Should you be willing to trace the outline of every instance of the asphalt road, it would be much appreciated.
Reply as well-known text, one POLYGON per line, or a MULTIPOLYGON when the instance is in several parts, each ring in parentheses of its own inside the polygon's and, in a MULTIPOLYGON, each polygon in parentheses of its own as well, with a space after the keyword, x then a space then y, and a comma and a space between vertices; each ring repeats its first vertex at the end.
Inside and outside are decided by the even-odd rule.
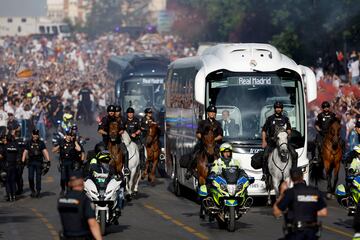
MULTIPOLYGON (((105 239, 229 239, 250 239, 279 239, 282 235, 282 227, 283 219, 276 220, 271 213, 271 208, 263 205, 261 199, 256 199, 256 205, 236 223, 236 231, 232 233, 218 229, 217 223, 200 220, 198 216, 199 206, 196 201, 196 196, 190 192, 186 192, 184 197, 177 197, 172 193, 171 179, 157 179, 155 186, 151 186, 143 180, 139 187, 139 194, 137 198, 127 203, 119 220, 119 226, 110 226, 105 239)), ((52 155, 52 163, 50 172, 43 179, 43 190, 41 199, 33 199, 29 197, 30 193, 27 182, 27 167, 24 172, 25 192, 16 202, 8 203, 3 200, 4 188, 0 194, 0 239, 25 240, 58 239, 58 232, 61 228, 59 217, 56 207, 56 203, 60 189, 56 158, 52 155)), ((347 216, 346 210, 339 207, 336 200, 328 200, 329 216, 323 219, 323 239, 331 240, 350 239, 353 233, 352 226, 352 218, 347 216)), ((89 128, 80 125, 80 132, 87 133, 91 139, 86 148, 92 148, 98 139, 95 133, 95 126, 89 128)), ((340 182, 343 182, 343 177, 340 177, 340 182)))

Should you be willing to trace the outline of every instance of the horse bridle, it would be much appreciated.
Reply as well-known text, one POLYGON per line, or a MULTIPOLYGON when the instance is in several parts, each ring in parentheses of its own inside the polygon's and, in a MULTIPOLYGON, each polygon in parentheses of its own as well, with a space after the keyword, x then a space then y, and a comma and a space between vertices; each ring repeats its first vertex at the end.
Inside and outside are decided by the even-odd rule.
POLYGON ((283 169, 282 169, 275 163, 274 158, 274 154, 272 154, 272 161, 277 169, 280 170, 280 171, 282 175, 282 180, 284 180, 284 172, 289 162, 289 159, 287 159, 286 163, 283 169))

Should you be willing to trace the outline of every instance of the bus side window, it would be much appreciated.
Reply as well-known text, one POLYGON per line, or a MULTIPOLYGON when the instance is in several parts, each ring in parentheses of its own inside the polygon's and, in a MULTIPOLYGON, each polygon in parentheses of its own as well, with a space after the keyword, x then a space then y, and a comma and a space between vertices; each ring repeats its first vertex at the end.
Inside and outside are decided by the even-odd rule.
POLYGON ((43 34, 45 33, 45 27, 43 26, 39 26, 39 32, 43 34))
POLYGON ((48 25, 46 28, 46 33, 49 34, 50 34, 50 27, 48 25))
POLYGON ((56 35, 58 34, 58 27, 56 26, 52 26, 52 33, 56 35))

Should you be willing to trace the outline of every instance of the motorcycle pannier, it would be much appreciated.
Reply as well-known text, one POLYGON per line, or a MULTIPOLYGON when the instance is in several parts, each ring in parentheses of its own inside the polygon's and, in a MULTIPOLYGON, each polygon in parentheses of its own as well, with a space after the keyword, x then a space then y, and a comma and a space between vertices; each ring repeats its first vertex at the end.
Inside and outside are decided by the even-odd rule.
POLYGON ((258 169, 262 168, 263 156, 264 152, 262 151, 259 152, 255 154, 251 157, 251 165, 254 169, 258 169))

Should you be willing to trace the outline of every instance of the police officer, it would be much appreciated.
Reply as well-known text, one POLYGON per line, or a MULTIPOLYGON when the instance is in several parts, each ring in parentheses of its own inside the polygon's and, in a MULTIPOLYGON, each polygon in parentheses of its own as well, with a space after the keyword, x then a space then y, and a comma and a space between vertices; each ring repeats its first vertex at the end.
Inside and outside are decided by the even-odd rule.
POLYGON ((6 176, 6 183, 7 201, 15 201, 16 187, 16 182, 17 172, 19 149, 18 143, 11 134, 8 134, 4 140, 4 147, 2 153, 3 159, 5 160, 6 176))
POLYGON ((61 182, 60 180, 61 190, 60 195, 63 195, 66 189, 67 184, 69 180, 69 177, 70 173, 74 168, 74 159, 76 159, 76 155, 80 153, 81 152, 81 148, 77 141, 74 141, 74 139, 71 135, 69 130, 65 133, 65 137, 64 139, 59 145, 54 147, 52 151, 55 152, 59 152, 60 154, 60 162, 61 182))
POLYGON ((317 216, 323 217, 327 216, 327 211, 326 204, 319 190, 313 187, 307 186, 303 178, 303 173, 301 168, 293 168, 290 172, 291 179, 294 183, 294 187, 287 190, 287 185, 285 181, 280 188, 280 196, 273 206, 273 213, 275 217, 280 217, 283 212, 287 211, 285 218, 286 228, 285 239, 293 240, 313 240, 318 239, 319 227, 317 216))
POLYGON ((35 129, 32 132, 32 136, 31 140, 26 143, 25 148, 22 155, 22 162, 25 162, 27 155, 28 157, 28 173, 29 185, 31 192, 31 197, 40 197, 41 187, 41 174, 43 173, 43 169, 49 169, 50 165, 49 153, 47 151, 45 143, 39 139, 39 130, 35 129), (36 172, 36 191, 35 193, 34 175, 36 172), (43 161, 45 157, 45 163, 43 161))
POLYGON ((81 147, 81 151, 76 154, 74 161, 74 170, 80 170, 83 165, 83 163, 85 160, 85 150, 83 144, 81 144, 80 139, 80 138, 77 125, 75 124, 73 124, 70 130, 70 134, 72 137, 72 141, 76 141, 79 145, 81 147))
MULTIPOLYGON (((211 128, 213 130, 215 137, 214 141, 218 144, 220 144, 222 140, 223 136, 223 131, 221 125, 216 119, 217 108, 213 105, 209 105, 206 110, 207 112, 207 116, 206 120, 201 120, 198 125, 198 127, 196 133, 196 137, 198 141, 194 148, 193 152, 193 156, 192 160, 189 164, 187 170, 186 177, 187 179, 191 177, 194 166, 196 164, 195 157, 196 153, 201 149, 203 144, 201 140, 203 135, 207 129, 211 128)), ((215 152, 218 152, 218 149, 215 149, 215 152)))
POLYGON ((152 112, 153 114, 152 108, 146 108, 144 111, 145 115, 146 116, 142 118, 140 124, 143 138, 146 137, 146 134, 149 128, 150 124, 155 123, 156 123, 155 119, 153 117, 152 112))
POLYGON ((315 155, 313 161, 314 163, 318 163, 320 160, 320 152, 324 137, 328 131, 329 127, 330 127, 330 123, 336 120, 336 114, 330 111, 330 103, 326 101, 324 101, 321 106, 323 110, 321 113, 319 113, 315 122, 315 127, 318 132, 316 136, 315 142, 316 144, 315 151, 315 155))
POLYGON ((7 127, 8 133, 12 134, 15 138, 20 135, 21 129, 21 127, 18 122, 15 118, 13 113, 8 113, 9 118, 8 120, 7 127))
POLYGON ((130 136, 131 140, 137 144, 140 154, 140 161, 141 169, 144 170, 145 168, 145 161, 144 148, 140 138, 141 132, 141 127, 139 119, 134 116, 135 112, 135 110, 131 107, 129 107, 126 112, 127 114, 127 118, 124 122, 125 129, 130 136))
MULTIPOLYGON (((284 128, 290 137, 291 131, 291 125, 288 117, 283 114, 283 104, 277 100, 274 104, 274 114, 267 118, 265 123, 262 128, 262 148, 264 148, 263 163, 262 169, 263 171, 262 181, 265 181, 268 170, 268 156, 273 150, 276 146, 275 135, 276 127, 284 128)), ((295 151, 289 143, 288 147, 293 159, 293 166, 297 166, 297 156, 295 151)))
POLYGON ((109 123, 113 121, 115 121, 115 107, 114 105, 110 105, 107 107, 107 111, 108 115, 103 117, 100 122, 98 128, 98 132, 101 136, 102 134, 103 141, 107 147, 107 145, 109 140, 109 123))
POLYGON ((82 240, 92 239, 101 240, 102 238, 99 224, 97 223, 95 214, 94 210, 94 206, 89 198, 85 195, 84 191, 84 182, 82 176, 80 172, 73 172, 70 178, 69 187, 72 189, 67 192, 65 196, 59 198, 58 203, 58 209, 60 216, 63 229, 61 239, 67 240, 76 239, 84 239, 82 240))

